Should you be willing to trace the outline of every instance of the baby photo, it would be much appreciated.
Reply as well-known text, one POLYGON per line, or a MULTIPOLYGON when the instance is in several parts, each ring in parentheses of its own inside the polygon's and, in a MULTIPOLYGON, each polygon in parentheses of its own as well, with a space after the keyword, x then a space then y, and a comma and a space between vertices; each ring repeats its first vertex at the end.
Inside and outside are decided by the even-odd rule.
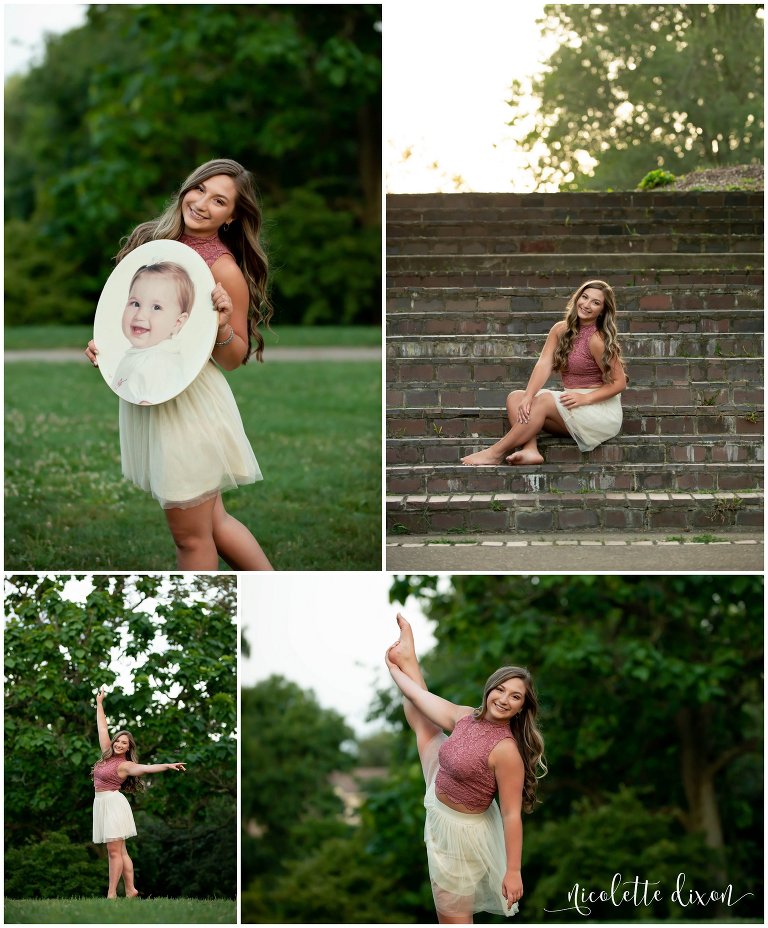
POLYGON ((184 360, 181 350, 179 336, 191 313, 195 292, 193 283, 185 269, 174 262, 162 262, 140 267, 132 278, 122 320, 122 332, 131 344, 119 364, 113 382, 113 389, 124 399, 140 405, 152 405, 180 392, 186 384, 184 373, 184 360))
POLYGON ((216 333, 216 315, 212 310, 210 295, 214 285, 213 277, 205 262, 194 250, 179 242, 170 240, 156 240, 139 247, 120 262, 104 285, 94 320, 94 341, 99 350, 99 368, 106 382, 117 395, 131 404, 144 406, 165 403, 182 393, 197 376, 210 357, 216 333))

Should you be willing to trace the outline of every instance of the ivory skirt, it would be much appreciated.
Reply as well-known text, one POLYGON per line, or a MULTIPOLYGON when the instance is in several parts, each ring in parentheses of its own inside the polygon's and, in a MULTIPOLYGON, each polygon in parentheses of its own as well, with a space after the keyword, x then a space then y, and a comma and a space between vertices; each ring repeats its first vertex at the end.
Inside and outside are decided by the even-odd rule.
POLYGON ((130 804, 124 794, 119 791, 99 791, 94 794, 93 817, 93 842, 99 844, 135 836, 137 833, 130 804))
POLYGON ((210 360, 190 386, 175 398, 157 405, 143 406, 120 400, 119 415, 121 455, 123 475, 158 500, 163 508, 188 508, 198 505, 222 491, 260 480, 261 472, 245 432, 232 391, 219 368, 210 360))
POLYGON ((477 814, 459 812, 442 803, 435 795, 435 779, 439 770, 438 751, 447 736, 439 733, 428 745, 422 760, 427 788, 424 803, 426 811, 425 836, 429 872, 435 906, 438 912, 452 916, 466 916, 480 911, 507 916, 514 916, 519 909, 516 902, 509 909, 502 893, 502 885, 506 870, 506 855, 502 819, 495 799, 485 812, 477 814))
POLYGON ((561 402, 562 392, 591 393, 600 388, 578 388, 564 391, 540 390, 536 395, 546 392, 551 393, 566 427, 582 452, 589 451, 618 434, 621 429, 623 416, 619 393, 601 402, 568 410, 561 402))

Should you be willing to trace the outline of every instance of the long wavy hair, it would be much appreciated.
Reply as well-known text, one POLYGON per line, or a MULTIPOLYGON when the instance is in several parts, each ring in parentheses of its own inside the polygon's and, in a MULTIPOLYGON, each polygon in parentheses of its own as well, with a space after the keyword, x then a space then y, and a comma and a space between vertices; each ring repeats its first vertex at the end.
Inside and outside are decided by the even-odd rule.
POLYGON ((215 159, 205 163, 190 174, 159 217, 139 225, 121 241, 121 247, 116 256, 117 263, 134 249, 147 242, 162 239, 179 240, 185 229, 182 212, 182 200, 189 190, 216 175, 226 175, 233 179, 237 192, 234 217, 226 230, 221 226, 217 235, 232 252, 245 278, 249 293, 248 328, 249 342, 242 364, 246 363, 251 354, 255 354, 257 361, 263 361, 264 340, 258 327, 261 323, 268 327, 273 311, 268 292, 268 259, 260 239, 262 218, 253 175, 237 162, 230 159, 215 159))
POLYGON ((585 290, 589 288, 600 290, 604 298, 604 307, 595 324, 598 332, 602 335, 604 344, 603 353, 600 363, 604 383, 611 383, 613 379, 611 372, 612 364, 617 358, 623 367, 624 364, 616 326, 616 300, 614 292, 609 284, 600 280, 591 280, 582 284, 572 295, 567 303, 564 319, 566 327, 559 339, 553 358, 553 370, 562 372, 567 369, 568 357, 573 347, 574 340, 579 330, 579 321, 577 311, 577 301, 585 290))
POLYGON ((532 812, 537 802, 536 798, 538 779, 547 774, 547 767, 544 756, 544 741, 537 725, 538 701, 530 672, 525 667, 507 666, 496 670, 487 680, 484 688, 482 705, 473 711, 474 718, 481 719, 486 715, 488 697, 493 689, 509 679, 518 678, 525 683, 525 696, 521 710, 508 723, 524 763, 523 808, 526 813, 532 812))
MULTIPOLYGON (((91 770, 91 778, 93 779, 95 769, 99 764, 115 755, 113 747, 115 741, 121 736, 127 736, 129 743, 128 751, 123 756, 127 760, 138 764, 138 755, 135 740, 130 732, 126 730, 121 730, 114 734, 111 740, 110 747, 106 750, 102 752, 100 759, 91 770)), ((144 785, 140 777, 133 776, 128 776, 123 782, 121 788, 121 792, 132 793, 136 793, 144 789, 144 785)))

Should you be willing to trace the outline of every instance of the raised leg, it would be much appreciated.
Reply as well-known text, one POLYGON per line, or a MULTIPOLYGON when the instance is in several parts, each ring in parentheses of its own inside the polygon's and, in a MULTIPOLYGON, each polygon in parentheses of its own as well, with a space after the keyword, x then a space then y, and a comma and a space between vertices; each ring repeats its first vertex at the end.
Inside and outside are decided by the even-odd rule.
POLYGON ((216 549, 221 557, 234 571, 270 571, 274 569, 255 538, 248 528, 228 513, 219 494, 215 500, 212 517, 213 521, 213 537, 216 549))
POLYGON ((176 547, 178 568, 186 570, 217 570, 219 564, 217 551, 213 536, 213 510, 216 499, 212 498, 196 506, 184 509, 180 508, 172 508, 164 510, 176 547))
MULTIPOLYGON (((422 688, 427 689, 415 651, 414 641, 411 626, 403 616, 398 613, 396 620, 400 630, 399 640, 389 650, 389 657, 402 671, 422 688)), ((404 712, 409 725, 415 733, 420 757, 428 744, 436 735, 440 734, 442 730, 432 722, 408 699, 404 698, 404 712)))
POLYGON ((117 898, 117 887, 120 879, 123 873, 123 862, 122 851, 123 839, 107 842, 107 846, 109 869, 109 885, 107 898, 117 898))
POLYGON ((552 393, 546 392, 534 397, 528 422, 524 423, 515 423, 507 434, 492 446, 462 459, 463 464, 478 466, 491 466, 503 463, 506 456, 516 448, 523 446, 542 431, 547 420, 553 425, 567 431, 558 410, 552 393))

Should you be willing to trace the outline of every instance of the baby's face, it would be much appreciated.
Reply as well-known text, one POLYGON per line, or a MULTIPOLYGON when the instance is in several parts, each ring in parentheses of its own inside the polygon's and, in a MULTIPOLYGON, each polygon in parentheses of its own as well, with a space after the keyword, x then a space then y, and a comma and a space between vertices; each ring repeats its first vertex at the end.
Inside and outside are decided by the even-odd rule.
POLYGON ((188 313, 182 313, 179 298, 178 287, 174 280, 155 273, 144 273, 134 281, 122 318, 122 331, 133 347, 146 348, 153 346, 177 333, 182 327, 188 317, 188 313))

